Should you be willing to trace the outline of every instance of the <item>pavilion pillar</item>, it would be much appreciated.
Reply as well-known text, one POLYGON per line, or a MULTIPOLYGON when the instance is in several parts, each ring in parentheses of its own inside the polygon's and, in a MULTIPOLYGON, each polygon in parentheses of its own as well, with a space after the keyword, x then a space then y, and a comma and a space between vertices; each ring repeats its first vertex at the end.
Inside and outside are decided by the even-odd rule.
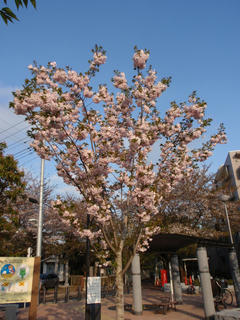
POLYGON ((132 272, 132 276, 133 294, 133 313, 136 315, 141 315, 142 313, 142 296, 141 279, 140 260, 139 254, 135 254, 134 259, 133 257, 131 268, 132 272))
POLYGON ((240 307, 240 278, 238 261, 235 248, 234 247, 230 249, 229 254, 229 258, 231 274, 233 280, 234 288, 236 299, 237 306, 240 307))
POLYGON ((213 296, 210 278, 208 260, 206 247, 200 246, 197 250, 198 265, 199 269, 201 286, 203 299, 204 307, 205 319, 214 319, 215 310, 213 296))
POLYGON ((175 300, 178 304, 182 304, 183 303, 182 294, 181 282, 180 278, 179 265, 178 257, 175 253, 172 257, 171 255, 172 276, 173 280, 173 288, 175 300))

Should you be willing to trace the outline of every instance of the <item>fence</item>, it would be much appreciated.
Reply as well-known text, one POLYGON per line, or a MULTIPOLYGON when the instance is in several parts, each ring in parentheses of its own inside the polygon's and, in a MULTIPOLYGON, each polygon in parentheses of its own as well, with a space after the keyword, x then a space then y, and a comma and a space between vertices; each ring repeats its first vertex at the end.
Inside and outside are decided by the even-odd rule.
MULTIPOLYGON (((39 303, 43 303, 52 302, 56 303, 62 301, 68 302, 70 299, 74 299, 81 300, 84 296, 86 284, 86 277, 79 275, 70 276, 70 285, 65 287, 66 286, 60 286, 53 288, 55 289, 50 289, 42 288, 39 293, 39 303)), ((116 292, 115 280, 115 276, 102 276, 101 279, 101 294, 102 298, 109 296, 114 296, 116 292)))
POLYGON ((53 288, 55 289, 50 289, 42 288, 39 293, 39 303, 43 303, 44 304, 50 302, 58 303, 59 302, 68 302, 70 299, 81 300, 83 295, 80 286, 70 286, 62 287, 64 286, 61 286, 57 287, 53 288))

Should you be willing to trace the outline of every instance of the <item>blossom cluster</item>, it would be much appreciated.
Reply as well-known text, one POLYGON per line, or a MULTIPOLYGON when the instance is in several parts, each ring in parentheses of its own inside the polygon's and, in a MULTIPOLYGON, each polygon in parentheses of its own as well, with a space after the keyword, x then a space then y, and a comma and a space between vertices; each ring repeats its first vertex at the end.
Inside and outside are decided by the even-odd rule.
POLYGON ((149 53, 144 51, 145 50, 137 50, 139 51, 135 52, 133 56, 134 68, 144 69, 146 67, 146 63, 149 57, 149 53))

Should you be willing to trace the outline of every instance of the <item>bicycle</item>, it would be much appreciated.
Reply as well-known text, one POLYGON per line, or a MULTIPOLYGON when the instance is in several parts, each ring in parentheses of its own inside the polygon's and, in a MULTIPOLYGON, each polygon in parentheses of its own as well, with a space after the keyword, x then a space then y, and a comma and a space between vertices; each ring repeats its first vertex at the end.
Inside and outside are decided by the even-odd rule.
POLYGON ((218 311, 220 308, 220 306, 223 306, 225 308, 227 308, 227 306, 231 306, 233 302, 233 296, 231 292, 227 287, 226 281, 217 279, 212 279, 211 284, 212 282, 212 286, 213 296, 215 299, 215 306, 218 311))

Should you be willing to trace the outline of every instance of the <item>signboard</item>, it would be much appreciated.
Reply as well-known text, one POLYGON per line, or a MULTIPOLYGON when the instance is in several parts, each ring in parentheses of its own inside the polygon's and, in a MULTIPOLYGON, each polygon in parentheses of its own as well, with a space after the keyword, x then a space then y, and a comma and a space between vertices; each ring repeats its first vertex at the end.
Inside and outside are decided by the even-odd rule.
POLYGON ((87 304, 92 304, 101 303, 101 277, 88 277, 87 280, 87 304))
POLYGON ((0 257, 0 303, 7 303, 30 302, 31 300, 32 286, 33 276, 34 258, 10 257, 0 257))

